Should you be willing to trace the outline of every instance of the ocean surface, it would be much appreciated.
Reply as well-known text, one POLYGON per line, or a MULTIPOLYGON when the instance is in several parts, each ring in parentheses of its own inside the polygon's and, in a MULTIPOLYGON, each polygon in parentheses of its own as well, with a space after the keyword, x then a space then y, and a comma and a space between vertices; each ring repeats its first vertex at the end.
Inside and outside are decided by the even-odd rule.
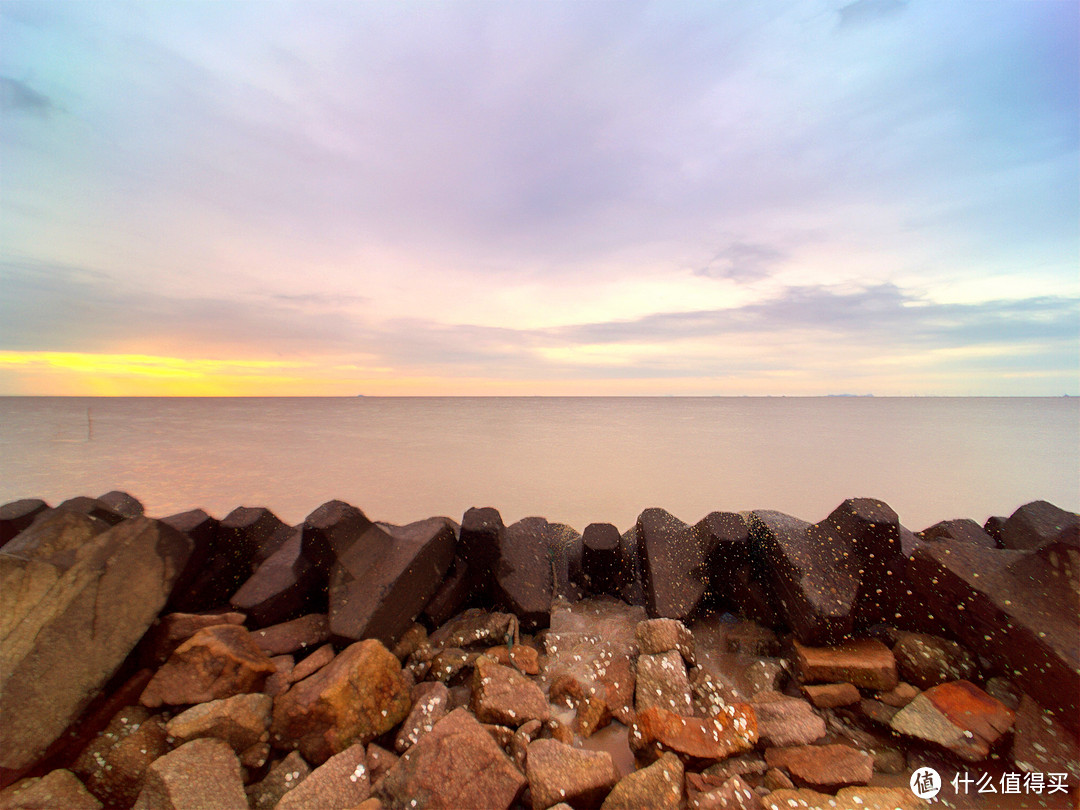
POLYGON ((1071 511, 1080 511, 1080 398, 411 398, 8 398, 0 398, 0 503, 37 496, 53 504, 70 497, 123 489, 141 500, 150 516, 163 516, 199 506, 219 518, 238 505, 267 506, 289 524, 297 523, 324 501, 338 497, 360 507, 373 519, 402 523, 442 514, 458 520, 470 506, 496 506, 506 522, 537 514, 582 529, 591 522, 611 522, 624 531, 647 506, 662 506, 689 523, 714 510, 777 509, 810 521, 820 520, 846 497, 869 496, 887 501, 913 531, 947 518, 1006 515, 1030 500, 1045 499, 1071 511))

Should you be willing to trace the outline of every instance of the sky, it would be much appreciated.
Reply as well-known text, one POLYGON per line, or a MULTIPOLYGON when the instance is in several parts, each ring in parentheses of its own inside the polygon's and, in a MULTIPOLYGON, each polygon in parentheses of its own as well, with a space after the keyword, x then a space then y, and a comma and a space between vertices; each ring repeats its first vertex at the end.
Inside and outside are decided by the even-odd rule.
POLYGON ((0 12, 0 395, 1032 395, 1080 395, 1080 88, 1080 7, 1072 0, 809 0, 741 2, 253 2, 67 3, 2 1, 0 12))

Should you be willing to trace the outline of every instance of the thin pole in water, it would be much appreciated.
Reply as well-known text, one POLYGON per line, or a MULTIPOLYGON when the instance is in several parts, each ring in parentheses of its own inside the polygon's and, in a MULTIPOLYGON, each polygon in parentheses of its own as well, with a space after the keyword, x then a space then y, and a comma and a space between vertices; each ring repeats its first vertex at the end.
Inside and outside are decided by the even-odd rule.
POLYGON ((92 441, 92 424, 91 409, 88 405, 87 412, 87 441, 92 441))

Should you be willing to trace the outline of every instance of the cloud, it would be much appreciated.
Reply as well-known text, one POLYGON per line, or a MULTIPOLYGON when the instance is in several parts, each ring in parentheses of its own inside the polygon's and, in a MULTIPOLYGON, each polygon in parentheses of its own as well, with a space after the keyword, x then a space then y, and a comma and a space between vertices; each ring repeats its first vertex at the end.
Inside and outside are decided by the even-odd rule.
POLYGON ((0 109, 7 111, 28 113, 44 117, 56 109, 52 100, 47 96, 39 92, 26 83, 7 76, 0 76, 0 109))
POLYGON ((711 278, 726 279, 742 283, 757 281, 769 276, 774 268, 785 258, 785 254, 768 245, 734 242, 719 252, 705 265, 695 270, 695 274, 711 278))

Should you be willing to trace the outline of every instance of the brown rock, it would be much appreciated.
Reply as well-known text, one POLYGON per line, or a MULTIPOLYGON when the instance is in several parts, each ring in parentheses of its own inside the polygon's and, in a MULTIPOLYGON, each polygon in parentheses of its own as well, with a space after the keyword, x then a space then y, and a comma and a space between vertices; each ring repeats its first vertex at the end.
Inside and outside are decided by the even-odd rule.
POLYGON ((767 810, 835 810, 839 808, 856 810, 923 810, 927 805, 907 788, 859 787, 844 787, 834 796, 825 794, 806 788, 791 790, 786 789, 773 791, 762 799, 762 806, 767 810))
POLYGON ((760 798, 747 783, 738 776, 732 776, 719 787, 709 791, 700 793, 688 800, 688 810, 759 810, 762 806, 760 798))
POLYGON ((636 526, 637 550, 648 616, 685 620, 691 617, 705 593, 706 587, 704 550, 694 528, 684 523, 663 509, 649 508, 639 515, 636 526))
POLYGON ((1075 790, 1080 779, 1080 756, 1075 737, 1027 695, 1022 695, 1016 714, 1014 735, 1010 757, 1019 769, 1024 772, 1061 773, 1068 774, 1070 790, 1075 790))
POLYGON ((626 584, 621 563, 620 544, 620 536, 616 527, 610 524, 593 523, 585 528, 582 538, 582 570, 584 584, 591 593, 615 595, 626 584))
POLYGON ((166 724, 167 733, 180 744, 199 738, 216 738, 227 742, 238 755, 259 743, 267 741, 273 703, 273 699, 269 695, 256 693, 239 695, 194 706, 178 715, 166 724))
POLYGON ((92 518, 59 510, 52 521, 48 515, 5 545, 0 554, 0 709, 5 733, 0 738, 0 767, 19 772, 31 765, 85 709, 135 647, 166 602, 174 582, 191 552, 191 541, 163 523, 145 518, 132 519, 99 534, 92 518))
POLYGON ((445 685, 439 682, 427 682, 417 685, 412 692, 413 707, 408 716, 401 726, 395 740, 395 750, 401 754, 414 744, 426 733, 432 730, 434 726, 448 711, 449 691, 445 685))
POLYGON ((771 791, 782 789, 794 789, 795 785, 783 770, 774 767, 768 769, 765 774, 763 780, 764 787, 771 791))
POLYGON ((545 810, 557 802, 564 801, 574 807, 583 808, 597 808, 614 786, 619 778, 610 754, 604 751, 586 751, 552 740, 541 739, 530 742, 527 749, 526 770, 534 810, 545 810))
POLYGON ((682 656, 687 666, 695 665, 694 648, 694 638, 690 631, 681 621, 665 618, 647 620, 638 624, 635 632, 642 654, 657 654, 675 650, 682 656))
POLYGON ((294 681, 291 676, 295 666, 295 662, 292 655, 273 656, 270 660, 277 670, 267 678, 262 691, 273 698, 285 692, 294 681))
POLYGON ((161 757, 149 766, 144 786, 133 806, 133 810, 249 810, 241 776, 240 763, 233 751, 224 741, 213 739, 196 739, 161 757))
POLYGON ((622 778, 611 791, 601 806, 602 810, 677 810, 682 802, 684 769, 681 760, 673 754, 666 753, 654 763, 622 778))
POLYGON ((894 688, 898 682, 896 664, 892 651, 877 639, 861 639, 830 647, 810 647, 794 642, 797 670, 803 682, 831 682, 842 681, 861 687, 886 691, 894 688))
POLYGON ((548 626, 554 590, 553 563, 559 550, 582 542, 579 534, 568 526, 549 522, 542 517, 529 517, 515 523, 499 532, 497 554, 492 585, 495 598, 507 611, 517 616, 523 627, 532 630, 548 626))
POLYGON ((478 608, 472 608, 451 620, 432 633, 429 639, 434 648, 462 648, 479 645, 488 646, 518 643, 518 623, 516 617, 507 613, 490 613, 478 608))
POLYGON ((514 645, 509 651, 510 664, 516 669, 526 675, 538 675, 540 671, 539 664, 539 654, 535 648, 527 644, 520 643, 514 645))
POLYGON ((57 769, 40 778, 25 779, 0 793, 0 807, 5 810, 100 810, 103 804, 90 794, 76 776, 70 771, 63 769, 57 769))
POLYGON ((658 707, 650 707, 639 713, 629 732, 630 748, 645 759, 653 759, 668 751, 675 753, 687 761, 702 760, 720 760, 732 755, 752 750, 757 740, 757 724, 754 710, 747 704, 737 704, 715 717, 706 719, 682 716, 658 707))
POLYGON ((883 703, 890 706, 901 708, 911 702, 920 691, 919 689, 906 682, 900 682, 895 689, 886 692, 882 692, 877 695, 877 699, 883 703))
POLYGON ((831 683, 833 684, 810 685, 802 685, 802 692, 816 708, 832 708, 851 705, 859 702, 861 696, 857 688, 849 683, 831 683))
POLYGON ((795 780, 807 786, 833 790, 850 785, 868 783, 873 774, 873 757, 850 746, 839 744, 817 746, 813 745, 768 749, 765 753, 766 762, 769 766, 787 770, 795 780))
POLYGON ((924 540, 946 539, 963 541, 989 548, 998 548, 997 540, 985 531, 982 526, 970 519, 955 519, 940 522, 920 532, 916 536, 924 540))
POLYGON ((458 810, 462 808, 481 807, 504 810, 513 804, 526 786, 525 777, 512 763, 494 740, 465 709, 457 709, 438 722, 433 729, 406 752, 383 778, 374 794, 391 810, 423 807, 432 810, 458 810))
POLYGON ((404 633, 392 649, 393 654, 401 661, 405 661, 424 644, 427 642, 428 634, 426 628, 421 624, 414 622, 404 633))
POLYGON ((280 623, 314 610, 325 609, 326 572, 302 554, 302 526, 282 531, 286 534, 285 542, 257 566, 253 572, 229 599, 230 605, 245 612, 254 626, 259 627, 280 623))
POLYGON ((886 726, 890 725, 892 719, 899 710, 899 707, 895 707, 874 699, 860 699, 859 704, 860 712, 869 719, 875 722, 886 726))
POLYGON ((475 660, 476 654, 467 652, 459 648, 447 648, 440 651, 431 659, 429 668, 426 674, 426 678, 448 683, 475 660))
POLYGON ((124 520, 124 516, 109 506, 97 499, 85 496, 79 496, 60 503, 55 509, 59 511, 68 511, 81 513, 102 521, 111 526, 115 526, 124 520))
POLYGON ((750 702, 757 719, 758 737, 766 744, 779 747, 809 744, 823 737, 827 731, 824 719, 814 712, 811 706, 807 701, 773 692, 761 692, 750 702))
POLYGON ((326 614, 309 614, 290 621, 257 630, 251 634, 255 642, 267 656, 292 653, 322 644, 328 640, 330 635, 328 622, 326 614))
POLYGON ((104 731, 87 746, 72 766, 72 770, 83 780, 90 791, 108 807, 128 807, 133 804, 142 788, 146 770, 154 760, 168 752, 169 748, 165 726, 159 716, 152 716, 143 706, 127 706, 116 714, 104 731))
POLYGON ((179 646, 166 663, 153 677, 140 697, 142 705, 153 708, 163 705, 185 705, 207 702, 240 694, 261 691, 267 677, 277 669, 256 645, 249 632, 243 626, 229 625, 217 625, 197 631, 190 639, 179 646))
POLYGON ((303 659, 300 663, 295 665, 289 676, 290 682, 295 682, 305 679, 333 661, 335 654, 333 646, 329 644, 325 644, 303 659))
POLYGON ((125 519, 140 517, 144 515, 144 508, 141 502, 126 492, 114 490, 97 497, 98 501, 104 504, 125 519))
POLYGON ((146 666, 156 668, 164 664, 180 644, 186 641, 200 629, 223 624, 243 625, 246 617, 242 613, 232 612, 213 614, 195 614, 173 612, 158 619, 140 644, 140 658, 146 666))
POLYGON ((729 778, 733 776, 760 775, 766 772, 767 766, 762 755, 755 752, 731 757, 711 765, 704 769, 703 775, 715 779, 715 786, 720 786, 729 778))
POLYGON ((311 769, 297 751, 292 751, 282 760, 273 765, 261 781, 246 788, 249 803, 254 810, 273 810, 285 794, 296 787, 311 773, 311 769))
POLYGON ((14 501, 0 506, 0 546, 2 546, 33 523, 36 517, 49 509, 48 504, 43 500, 32 498, 14 501))
POLYGON ((1001 529, 1001 539, 1005 548, 1026 550, 1037 549, 1049 544, 1059 542, 1066 537, 1071 537, 1074 546, 1078 543, 1077 537, 1080 533, 1080 518, 1077 514, 1065 511, 1045 501, 1035 501, 1019 508, 1007 519, 1001 529))
POLYGON ((952 751, 965 760, 975 762, 985 758, 994 742, 1012 726, 1014 715, 1013 711, 968 681, 956 681, 933 687, 923 692, 893 716, 890 725, 894 731, 936 743, 952 751))
POLYGON ((192 541, 193 549, 187 563, 178 577, 167 606, 168 611, 193 613, 218 607, 223 603, 222 595, 212 582, 199 580, 203 576, 211 551, 216 544, 219 521, 200 509, 196 509, 162 518, 162 522, 178 530, 192 541))
POLYGON ((977 672, 974 657, 958 643, 931 634, 897 631, 893 651, 900 677, 923 690, 949 681, 973 678, 977 672))
POLYGON ((430 626, 437 627, 442 625, 459 613, 472 591, 474 583, 468 564, 461 556, 456 556, 442 583, 423 609, 423 616, 430 626))
POLYGON ((274 810, 307 810, 312 807, 321 810, 346 810, 368 799, 371 792, 370 775, 364 745, 357 743, 333 756, 303 779, 281 799, 274 810))
POLYGON ((396 726, 406 717, 411 706, 406 682, 398 661, 378 640, 371 639, 350 645, 330 663, 308 678, 295 684, 289 691, 275 699, 271 737, 275 743, 296 746, 310 763, 321 763, 357 742, 366 743, 396 726))
POLYGON ((472 709, 479 721, 516 727, 530 720, 546 721, 550 716, 550 707, 541 689, 527 677, 512 668, 500 666, 490 659, 481 656, 476 662, 473 677, 472 709))
POLYGON ((645 709, 651 707, 660 707, 680 715, 689 716, 693 715, 692 692, 686 668, 682 657, 676 650, 660 654, 641 654, 637 661, 636 694, 636 709, 639 714, 645 709))
POLYGON ((599 729, 608 725, 612 718, 610 709, 604 699, 595 695, 586 695, 577 703, 574 726, 576 731, 582 738, 587 738, 599 729))
POLYGON ((370 773, 371 785, 376 785, 381 778, 397 763, 400 756, 373 743, 367 745, 367 760, 370 773))

